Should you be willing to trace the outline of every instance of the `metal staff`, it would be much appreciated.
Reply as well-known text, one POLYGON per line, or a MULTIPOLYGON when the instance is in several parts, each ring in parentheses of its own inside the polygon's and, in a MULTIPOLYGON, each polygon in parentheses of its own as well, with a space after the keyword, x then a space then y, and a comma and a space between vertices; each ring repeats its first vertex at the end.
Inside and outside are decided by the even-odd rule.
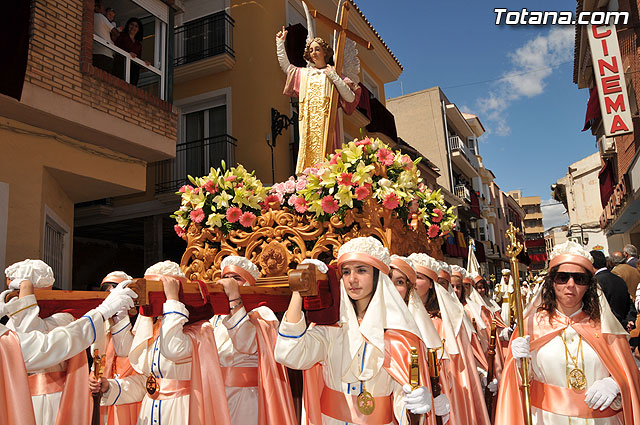
MULTIPOLYGON (((489 346, 487 351, 488 357, 487 383, 491 382, 494 377, 494 364, 496 352, 496 342, 497 344, 496 334, 497 330, 496 325, 496 319, 492 320, 490 338, 489 346)), ((485 400, 490 417, 492 416, 493 408, 492 410, 493 395, 489 389, 487 384, 487 388, 485 388, 485 400)))
MULTIPOLYGON (((93 374, 96 381, 100 382, 102 376, 104 371, 105 361, 106 360, 104 355, 102 356, 99 355, 99 350, 95 348, 93 356, 93 374)), ((93 407, 92 414, 91 425, 100 425, 100 401, 102 396, 102 392, 92 393, 93 401, 93 407)))
MULTIPOLYGON (((434 399, 441 394, 441 388, 439 380, 439 362, 437 354, 437 349, 428 349, 427 352, 429 368, 429 374, 431 383, 432 391, 432 395, 434 399)), ((435 415, 436 425, 442 425, 442 417, 435 415)), ((443 351, 444 349, 444 340, 443 342, 443 351)))
MULTIPOLYGON (((514 280, 515 309, 516 317, 516 321, 519 337, 524 337, 523 307, 520 287, 518 261, 516 257, 523 250, 523 245, 517 240, 516 235, 519 229, 515 228, 512 222, 509 223, 509 228, 506 232, 506 236, 510 242, 506 249, 506 254, 510 259, 512 271, 512 276, 514 280)), ((530 390, 529 359, 522 359, 521 364, 522 387, 525 405, 525 417, 527 425, 532 425, 532 416, 530 390)))

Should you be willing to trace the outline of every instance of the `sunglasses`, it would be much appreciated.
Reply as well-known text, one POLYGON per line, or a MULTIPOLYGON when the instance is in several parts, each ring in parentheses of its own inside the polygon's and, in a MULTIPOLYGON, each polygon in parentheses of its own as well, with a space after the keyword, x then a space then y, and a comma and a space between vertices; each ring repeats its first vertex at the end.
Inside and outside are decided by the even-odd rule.
POLYGON ((559 284, 567 284, 570 278, 574 278, 573 279, 576 285, 584 286, 589 285, 590 281, 590 277, 585 273, 557 272, 554 278, 554 283, 559 284))

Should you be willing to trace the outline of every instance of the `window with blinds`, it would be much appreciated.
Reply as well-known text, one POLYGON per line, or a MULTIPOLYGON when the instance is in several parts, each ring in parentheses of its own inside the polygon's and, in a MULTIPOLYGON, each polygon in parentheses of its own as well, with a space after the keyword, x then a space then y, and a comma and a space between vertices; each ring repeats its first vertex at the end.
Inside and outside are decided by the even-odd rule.
POLYGON ((49 265, 53 270, 56 281, 60 280, 64 275, 64 241, 66 232, 49 217, 47 215, 44 232, 43 261, 49 265))

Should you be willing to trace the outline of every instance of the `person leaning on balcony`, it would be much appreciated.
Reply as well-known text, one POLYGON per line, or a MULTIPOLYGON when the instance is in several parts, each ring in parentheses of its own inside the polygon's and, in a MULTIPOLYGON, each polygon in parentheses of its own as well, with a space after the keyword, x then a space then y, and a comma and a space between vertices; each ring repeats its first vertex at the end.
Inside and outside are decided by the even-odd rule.
MULTIPOLYGON (((123 30, 115 41, 116 46, 129 53, 132 58, 142 58, 142 53, 143 27, 140 19, 133 17, 128 20, 123 30)), ((117 55, 114 61, 114 73, 120 78, 124 79, 125 73, 125 61, 122 56, 117 55)), ((130 73, 130 84, 137 85, 139 79, 140 67, 136 64, 132 63, 130 73)), ((151 62, 145 61, 146 65, 149 66, 151 62)))
MULTIPOLYGON (((113 23, 109 21, 109 20, 105 14, 105 9, 104 4, 100 1, 95 1, 94 18, 94 34, 100 37, 107 42, 114 42, 118 36, 118 32, 113 23)), ((113 51, 107 47, 97 42, 94 42, 93 63, 94 66, 110 73, 113 73, 113 51)))

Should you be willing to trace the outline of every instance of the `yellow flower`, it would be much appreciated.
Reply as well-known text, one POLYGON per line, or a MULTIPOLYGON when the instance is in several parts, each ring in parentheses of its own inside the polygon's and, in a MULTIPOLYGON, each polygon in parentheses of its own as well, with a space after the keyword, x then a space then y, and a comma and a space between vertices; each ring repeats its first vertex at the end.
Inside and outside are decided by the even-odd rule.
POLYGON ((221 227, 222 225, 222 220, 225 216, 222 214, 217 213, 213 213, 211 214, 210 214, 206 222, 206 226, 211 227, 221 227))
POLYGON ((351 192, 350 188, 343 186, 342 185, 335 196, 335 198, 339 201, 339 205, 341 206, 346 205, 350 208, 353 208, 353 200, 355 197, 353 193, 351 192))
POLYGON ((225 209, 229 207, 229 202, 232 198, 232 196, 223 190, 219 195, 215 196, 213 200, 213 205, 218 208, 221 207, 225 208, 225 209))

